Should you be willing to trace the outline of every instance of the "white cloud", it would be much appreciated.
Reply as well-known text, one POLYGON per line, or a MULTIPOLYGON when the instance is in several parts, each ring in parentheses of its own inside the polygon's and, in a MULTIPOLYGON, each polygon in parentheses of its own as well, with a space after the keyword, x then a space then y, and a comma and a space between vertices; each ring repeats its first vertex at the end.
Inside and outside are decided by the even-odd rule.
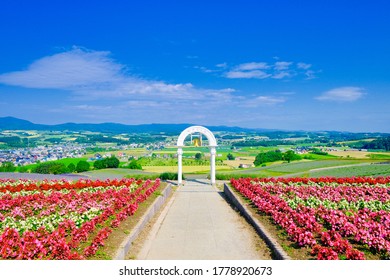
POLYGON ((293 62, 279 61, 277 62, 275 62, 274 66, 275 70, 279 70, 277 71, 283 70, 287 70, 292 63, 293 62))
POLYGON ((233 70, 226 73, 225 72, 225 77, 233 79, 238 78, 247 78, 245 79, 251 78, 264 79, 270 77, 271 75, 265 72, 260 70, 246 71, 241 71, 233 70))
POLYGON ((305 63, 301 62, 299 62, 298 64, 297 62, 297 67, 298 69, 302 69, 306 70, 310 68, 311 68, 312 65, 310 64, 305 63))
POLYGON ((289 72, 285 71, 280 71, 282 72, 278 72, 273 75, 272 74, 272 78, 277 79, 281 79, 291 77, 293 76, 293 74, 289 72))
POLYGON ((228 66, 228 65, 225 61, 224 63, 220 63, 215 65, 216 67, 221 68, 227 68, 228 66))
POLYGON ((245 102, 240 103, 240 106, 244 107, 253 108, 258 107, 264 105, 274 105, 286 102, 288 100, 284 97, 272 96, 265 96, 261 95, 247 100, 245 100, 245 102))
POLYGON ((108 83, 112 83, 122 78, 123 66, 115 62, 109 58, 109 52, 97 51, 89 51, 78 48, 73 48, 72 50, 65 52, 42 58, 32 63, 26 70, 7 73, 0 75, 0 83, 17 86, 32 88, 59 89, 71 89, 93 85, 102 85, 108 83))
POLYGON ((312 70, 307 70, 305 73, 306 79, 308 80, 316 78, 316 72, 312 70))
POLYGON ((213 94, 218 93, 226 96, 231 94, 232 90, 228 89, 213 90, 196 88, 191 83, 179 84, 172 84, 161 81, 143 79, 137 76, 125 72, 125 67, 111 59, 109 52, 93 51, 75 47, 71 50, 42 58, 32 63, 26 70, 0 74, 0 83, 4 84, 29 88, 67 90, 72 92, 75 97, 89 100, 107 98, 105 99, 120 98, 124 99, 133 98, 139 96, 145 99, 162 98, 171 98, 187 100, 207 98, 209 97, 213 98, 213 94))
MULTIPOLYGON (((276 61, 274 64, 270 64, 266 62, 251 62, 239 64, 235 66, 230 67, 223 74, 224 77, 232 79, 242 78, 249 79, 253 78, 258 79, 264 79, 271 78, 280 80, 285 79, 291 78, 298 75, 306 77, 307 80, 316 78, 315 73, 320 72, 309 69, 313 66, 310 64, 301 62, 294 64, 294 62, 282 61, 276 61)), ((278 57, 274 57, 274 59, 279 59, 278 57)))
POLYGON ((270 67, 267 63, 263 62, 248 62, 250 63, 245 63, 237 65, 234 69, 239 71, 252 70, 260 70, 269 69, 270 67))
POLYGON ((352 102, 362 98, 365 93, 363 88, 357 87, 338 87, 340 88, 335 88, 323 93, 323 94, 315 98, 318 100, 323 101, 331 101, 348 102, 352 102))
MULTIPOLYGON (((38 115, 42 110, 55 116, 59 116, 66 121, 90 121, 94 122, 109 121, 132 123, 166 122, 191 123, 197 118, 216 124, 225 121, 228 114, 233 118, 242 116, 242 110, 234 110, 238 107, 245 108, 245 112, 250 115, 262 111, 266 113, 267 107, 287 102, 287 96, 270 96, 260 93, 256 96, 251 96, 231 88, 212 89, 198 87, 190 83, 172 83, 144 78, 128 71, 126 66, 115 61, 108 52, 88 50, 79 47, 73 49, 39 59, 21 71, 0 74, 0 83, 28 88, 62 90, 61 104, 55 101, 59 98, 58 94, 53 95, 53 101, 47 99, 46 108, 38 102, 37 109, 31 110, 38 115)), ((231 67, 224 63, 214 66, 228 78, 250 78, 261 79, 270 78, 274 73, 273 69, 257 69, 268 67, 265 63, 246 63, 231 67)))
POLYGON ((209 69, 203 66, 194 66, 195 69, 198 69, 205 73, 211 73, 219 71, 220 70, 217 70, 209 69))

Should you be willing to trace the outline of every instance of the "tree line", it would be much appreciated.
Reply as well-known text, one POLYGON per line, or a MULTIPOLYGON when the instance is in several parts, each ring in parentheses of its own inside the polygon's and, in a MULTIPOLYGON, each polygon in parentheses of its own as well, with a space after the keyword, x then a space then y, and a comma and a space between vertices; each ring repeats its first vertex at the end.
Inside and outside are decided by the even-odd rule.
POLYGON ((256 157, 254 163, 255 166, 259 166, 266 163, 271 162, 279 161, 283 160, 289 162, 302 159, 300 155, 296 154, 293 150, 289 150, 283 153, 279 150, 274 150, 276 151, 271 151, 259 153, 256 157))

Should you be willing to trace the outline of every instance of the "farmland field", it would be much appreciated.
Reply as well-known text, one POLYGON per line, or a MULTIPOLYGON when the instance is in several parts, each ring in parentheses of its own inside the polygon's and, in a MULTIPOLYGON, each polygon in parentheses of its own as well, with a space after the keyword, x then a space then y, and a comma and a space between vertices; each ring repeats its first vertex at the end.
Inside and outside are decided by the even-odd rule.
POLYGON ((365 159, 373 157, 374 158, 379 156, 390 158, 390 153, 371 152, 365 151, 345 151, 341 150, 343 151, 329 151, 328 154, 340 157, 348 157, 361 159, 365 159))
POLYGON ((118 180, 94 181, 82 179, 76 182, 66 181, 44 181, 40 182, 27 180, 0 180, 0 259, 94 259, 99 249, 103 248, 105 242, 120 224, 136 213, 139 207, 160 185, 160 181, 126 179, 118 180))
POLYGON ((271 231, 280 230, 277 237, 285 241, 291 242, 289 246, 283 245, 295 258, 336 259, 390 259, 390 177, 371 178, 357 177, 355 178, 313 178, 245 179, 231 180, 231 184, 235 189, 252 202, 253 206, 259 211, 258 218, 268 217, 271 222, 268 226, 272 228, 271 231), (305 252, 304 257, 298 254, 301 250, 305 252))
POLYGON ((390 164, 372 164, 368 165, 351 166, 334 168, 314 171, 309 172, 309 177, 329 177, 333 176, 336 177, 369 176, 390 176, 390 164))
MULTIPOLYGON (((368 166, 372 163, 377 163, 381 161, 356 159, 345 160, 341 159, 334 159, 330 160, 304 160, 297 162, 286 163, 280 162, 276 162, 267 166, 242 169, 236 169, 229 171, 221 171, 220 174, 233 174, 245 176, 249 174, 256 174, 260 177, 284 176, 303 177, 308 177, 313 174, 313 176, 318 177, 315 172, 320 171, 329 172, 330 176, 338 176, 332 174, 337 168, 341 168, 348 167, 356 165, 363 165, 368 166)), ((376 174, 370 174, 366 171, 364 175, 370 176, 376 174)), ((379 167, 382 171, 386 167, 379 167)), ((367 169, 373 171, 373 169, 367 169)))

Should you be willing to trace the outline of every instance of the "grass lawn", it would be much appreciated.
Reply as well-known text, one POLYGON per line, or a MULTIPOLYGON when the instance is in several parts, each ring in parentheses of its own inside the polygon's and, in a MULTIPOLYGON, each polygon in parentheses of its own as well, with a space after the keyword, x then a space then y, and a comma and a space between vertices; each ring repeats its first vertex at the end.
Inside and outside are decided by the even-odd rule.
MULTIPOLYGON (((72 163, 76 166, 79 161, 83 160, 87 160, 86 156, 81 158, 66 158, 54 161, 47 161, 49 162, 58 163, 62 163, 66 166, 67 166, 71 163, 72 163)), ((39 164, 29 164, 31 165, 27 165, 24 167, 28 169, 26 170, 32 170, 39 164)))

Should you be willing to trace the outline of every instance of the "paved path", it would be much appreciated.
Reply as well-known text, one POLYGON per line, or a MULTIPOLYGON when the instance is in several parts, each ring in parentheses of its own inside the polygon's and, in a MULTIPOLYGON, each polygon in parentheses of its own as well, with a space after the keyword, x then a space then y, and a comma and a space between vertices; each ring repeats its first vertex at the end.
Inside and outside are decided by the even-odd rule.
POLYGON ((194 181, 187 181, 185 185, 178 188, 174 196, 165 208, 151 230, 140 252, 136 259, 174 259, 182 260, 195 259, 221 259, 226 260, 241 259, 261 259, 261 253, 255 250, 254 234, 248 225, 229 205, 223 198, 217 189, 208 184, 206 180, 198 180, 194 181))

